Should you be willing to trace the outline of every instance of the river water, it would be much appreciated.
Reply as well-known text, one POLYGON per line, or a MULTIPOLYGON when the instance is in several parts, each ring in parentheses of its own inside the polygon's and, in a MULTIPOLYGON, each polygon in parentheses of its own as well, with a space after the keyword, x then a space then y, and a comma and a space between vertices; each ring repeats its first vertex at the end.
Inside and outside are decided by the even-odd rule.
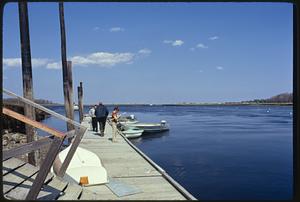
MULTIPOLYGON (((292 116, 292 106, 287 106, 120 106, 120 113, 126 115, 134 114, 140 122, 159 122, 165 119, 170 125, 170 131, 146 135, 131 141, 193 195, 198 199, 211 200, 292 200, 293 177, 292 116)), ((66 123, 52 117, 43 121, 47 124, 62 131, 66 130, 66 123)), ((52 107, 53 110, 61 114, 65 113, 63 107, 52 107)), ((77 120, 78 120, 78 112, 74 112, 77 120)), ((86 114, 89 107, 84 108, 86 114)), ((113 107, 109 107, 110 113, 113 107)))

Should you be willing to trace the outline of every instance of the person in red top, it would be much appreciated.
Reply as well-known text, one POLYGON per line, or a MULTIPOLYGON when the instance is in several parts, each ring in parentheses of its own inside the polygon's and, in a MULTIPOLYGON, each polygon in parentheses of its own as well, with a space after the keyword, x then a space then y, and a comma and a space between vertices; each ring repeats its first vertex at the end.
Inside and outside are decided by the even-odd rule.
POLYGON ((118 117, 119 108, 117 107, 115 107, 112 113, 111 122, 112 120, 112 141, 115 142, 116 142, 117 130, 117 124, 119 116, 118 117))

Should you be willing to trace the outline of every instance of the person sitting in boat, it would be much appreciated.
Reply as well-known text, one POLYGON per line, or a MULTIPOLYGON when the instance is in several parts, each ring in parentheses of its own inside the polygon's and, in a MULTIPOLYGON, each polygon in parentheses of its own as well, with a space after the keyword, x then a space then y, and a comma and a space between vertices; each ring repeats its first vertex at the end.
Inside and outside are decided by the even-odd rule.
POLYGON ((112 142, 116 142, 117 130, 117 126, 119 115, 118 116, 119 108, 117 107, 115 107, 113 111, 111 116, 112 128, 112 142))
POLYGON ((97 132, 97 121, 95 113, 95 108, 96 110, 97 105, 93 106, 89 111, 89 115, 91 116, 92 120, 92 130, 96 132, 97 132))

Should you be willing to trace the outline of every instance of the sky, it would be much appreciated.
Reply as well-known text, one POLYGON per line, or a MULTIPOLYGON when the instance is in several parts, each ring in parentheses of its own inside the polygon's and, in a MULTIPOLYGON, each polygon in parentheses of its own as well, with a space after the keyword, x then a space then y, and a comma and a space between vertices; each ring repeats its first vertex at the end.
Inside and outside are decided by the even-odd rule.
MULTIPOLYGON (((150 103, 154 104, 188 102, 220 102, 241 101, 267 98, 285 92, 292 92, 293 46, 293 21, 292 4, 286 3, 112 3, 78 3, 64 3, 64 9, 66 32, 67 56, 68 60, 72 61, 74 99, 77 103, 77 86, 83 81, 83 102, 88 105, 101 101, 105 103, 150 103)), ((35 98, 46 99, 63 104, 63 88, 61 60, 59 14, 58 3, 47 3, 35 2, 28 4, 28 8, 32 63, 33 71, 33 89, 35 98)), ((22 77, 18 6, 17 3, 7 3, 4 8, 3 19, 3 87, 22 96, 22 77)))

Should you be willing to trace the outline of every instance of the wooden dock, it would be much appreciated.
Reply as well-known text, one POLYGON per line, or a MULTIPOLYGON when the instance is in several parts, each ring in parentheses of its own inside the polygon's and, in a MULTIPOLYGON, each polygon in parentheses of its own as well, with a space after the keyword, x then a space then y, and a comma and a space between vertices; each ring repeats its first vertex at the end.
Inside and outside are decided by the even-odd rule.
MULTIPOLYGON (((82 186, 66 181, 50 172, 45 180, 42 188, 37 197, 38 200, 179 200, 196 199, 169 176, 157 165, 150 159, 133 145, 122 135, 118 135, 116 144, 111 141, 112 131, 110 124, 106 124, 105 133, 104 137, 100 136, 89 129, 85 132, 79 146, 95 153, 101 160, 101 162, 107 171, 108 176, 110 180, 116 181, 124 185, 136 188, 139 192, 128 195, 119 196, 110 189, 108 184, 87 186, 82 186)), ((34 180, 37 176, 38 168, 22 161, 16 158, 11 158, 3 162, 3 169, 2 173, 3 179, 3 192, 6 199, 19 200, 25 199, 31 188, 34 180)), ((86 118, 84 117, 82 125, 90 127, 86 118)))
MULTIPOLYGON (((90 199, 113 200, 179 200, 196 199, 187 192, 181 187, 180 187, 180 191, 171 183, 161 174, 162 169, 151 164, 148 160, 144 158, 145 154, 141 154, 140 151, 129 142, 124 136, 118 135, 116 144, 111 141, 112 133, 111 127, 107 122, 105 130, 105 136, 103 137, 88 129, 84 135, 79 146, 80 147, 90 150, 99 156, 103 165, 106 169, 109 177, 117 180, 125 184, 138 188, 141 192, 136 194, 120 197, 116 196, 106 185, 88 186, 83 188, 83 191, 80 199, 90 199), (181 191, 185 191, 189 198, 180 192, 181 191), (88 195, 84 192, 88 190, 88 195), (91 193, 95 193, 91 197, 91 193)), ((88 127, 90 127, 85 117, 82 124, 88 127)))

